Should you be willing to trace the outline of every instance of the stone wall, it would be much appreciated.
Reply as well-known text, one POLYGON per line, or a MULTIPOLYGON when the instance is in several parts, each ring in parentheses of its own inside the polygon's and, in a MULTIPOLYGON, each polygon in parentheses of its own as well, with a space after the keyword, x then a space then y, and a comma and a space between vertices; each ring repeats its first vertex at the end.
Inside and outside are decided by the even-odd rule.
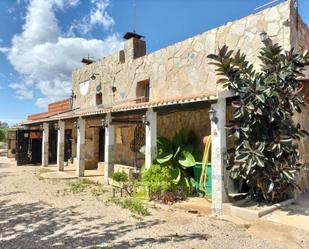
MULTIPOLYGON (((94 118, 86 120, 86 125, 85 146, 85 168, 88 169, 93 169, 97 168, 97 164, 99 160, 99 127, 97 127, 101 125, 101 119, 99 118, 94 118)), ((74 126, 74 121, 66 121, 65 125, 65 129, 71 129, 72 131, 72 157, 74 158, 76 157, 77 145, 77 130, 74 126)))
POLYGON ((131 150, 130 145, 132 142, 134 138, 134 130, 136 126, 137 125, 126 125, 124 126, 115 126, 114 130, 115 134, 114 133, 115 138, 114 153, 115 163, 117 164, 121 164, 125 165, 132 166, 135 164, 135 158, 136 156, 141 157, 143 157, 143 155, 139 153, 137 155, 131 150))
MULTIPOLYGON (((290 21, 291 37, 290 35, 291 42, 291 46, 298 49, 300 48, 305 50, 309 50, 309 29, 302 19, 297 13, 292 4, 291 3, 290 9, 291 7, 291 16, 290 21)), ((308 79, 309 77, 309 66, 305 72, 305 78, 308 79)))
POLYGON ((202 154, 204 147, 202 142, 204 136, 207 136, 211 134, 211 130, 209 117, 208 112, 209 108, 200 109, 189 111, 178 111, 173 113, 161 115, 158 116, 157 127, 158 137, 164 137, 170 139, 172 139, 180 130, 184 128, 190 130, 192 130, 197 137, 198 147, 199 150, 202 154))
MULTIPOLYGON (((162 113, 158 113, 157 120, 157 136, 172 139, 178 131, 179 132, 183 128, 190 130, 192 130, 197 137, 198 147, 201 154, 204 150, 204 146, 202 142, 204 136, 210 135, 211 131, 209 116, 208 114, 209 108, 205 107, 206 108, 200 108, 193 110, 187 111, 189 110, 183 111, 180 109, 173 112, 162 113)), ((135 125, 129 125, 131 126, 124 125, 126 126, 115 126, 115 163, 130 166, 134 165, 135 153, 131 151, 130 144, 134 137, 134 133, 135 125), (117 138, 119 131, 121 134, 121 143, 117 143, 117 138)), ((227 121, 232 118, 232 109, 231 105, 227 105, 227 121)), ((144 162, 142 153, 137 155, 140 159, 138 163, 140 167, 144 162)), ((233 144, 233 139, 228 138, 227 144, 228 143, 227 147, 230 148, 233 144)))
POLYGON ((126 55, 124 63, 120 56, 121 53, 118 52, 108 57, 74 71, 72 76, 73 84, 73 90, 76 98, 73 102, 73 108, 88 108, 96 105, 95 101, 96 97, 96 86, 101 85, 103 96, 103 105, 108 106, 123 101, 129 101, 136 98, 136 87, 138 82, 150 79, 150 100, 155 100, 177 96, 187 96, 204 92, 214 91, 217 87, 214 66, 209 65, 208 55, 217 51, 217 48, 226 44, 232 49, 240 49, 248 55, 248 59, 257 67, 259 66, 258 52, 262 46, 260 33, 265 30, 274 42, 282 44, 285 49, 290 48, 290 30, 286 23, 290 15, 289 3, 285 2, 276 6, 248 16, 242 19, 227 23, 227 24, 157 51, 135 59, 129 59, 126 55), (93 73, 97 74, 96 80, 91 80, 90 77, 93 73), (112 87, 116 87, 116 91, 113 95, 112 87))

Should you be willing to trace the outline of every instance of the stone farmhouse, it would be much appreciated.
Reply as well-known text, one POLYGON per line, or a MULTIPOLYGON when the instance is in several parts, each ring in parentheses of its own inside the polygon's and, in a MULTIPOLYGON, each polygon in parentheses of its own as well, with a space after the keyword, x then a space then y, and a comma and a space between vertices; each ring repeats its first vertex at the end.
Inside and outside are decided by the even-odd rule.
MULTIPOLYGON (((230 143, 227 139, 224 126, 232 114, 231 100, 236 96, 216 84, 217 78, 214 68, 207 56, 225 45, 235 50, 241 49, 258 70, 260 62, 257 56, 266 36, 288 51, 291 47, 309 49, 309 30, 297 13, 293 1, 291 0, 253 14, 151 53, 146 54, 146 43, 142 36, 128 32, 124 37, 124 49, 100 60, 83 59, 84 65, 72 72, 72 98, 50 104, 47 112, 31 115, 24 121, 16 132, 17 140, 16 157, 18 165, 30 163, 40 163, 44 166, 57 163, 58 170, 63 172, 65 163, 69 161, 74 164, 78 176, 84 176, 85 169, 104 168, 104 179, 106 184, 113 171, 120 168, 127 169, 132 176, 138 172, 143 164, 149 168, 156 155, 156 141, 158 136, 170 138, 183 127, 193 130, 199 138, 201 151, 203 148, 202 137, 212 134, 211 160, 212 166, 212 202, 214 213, 220 214, 226 198, 224 183, 226 150, 230 143), (142 145, 146 145, 145 156, 138 152, 142 145)), ((309 139, 304 139, 300 144, 302 159, 305 163, 309 163, 309 154, 305 148, 309 146, 309 139)), ((309 109, 307 108, 296 119, 307 129, 309 122, 309 109)), ((309 72, 304 81, 304 91, 309 97, 309 72)), ((309 176, 303 176, 304 188, 309 176)))

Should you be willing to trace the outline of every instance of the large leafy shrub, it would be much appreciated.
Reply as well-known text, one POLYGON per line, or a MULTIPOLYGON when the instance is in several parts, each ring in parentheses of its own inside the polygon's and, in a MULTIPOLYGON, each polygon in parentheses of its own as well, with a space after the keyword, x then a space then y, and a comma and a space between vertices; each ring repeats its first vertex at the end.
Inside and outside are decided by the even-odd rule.
POLYGON ((142 179, 145 187, 147 187, 149 191, 153 192, 151 193, 156 193, 160 192, 165 193, 172 190, 174 187, 171 171, 172 170, 168 167, 161 167, 160 165, 156 165, 154 164, 148 169, 143 171, 142 174, 142 179))
POLYGON ((120 172, 114 172, 111 177, 114 181, 120 182, 124 182, 128 181, 128 175, 127 173, 123 171, 118 171, 120 172))
POLYGON ((192 170, 190 170, 195 164, 195 159, 193 155, 196 151, 197 139, 193 132, 183 129, 176 134, 172 140, 161 137, 157 139, 157 157, 150 168, 143 171, 142 176, 142 183, 147 186, 152 193, 159 193, 163 194, 171 191, 175 192, 177 185, 189 189, 193 187, 192 174, 192 170))
POLYGON ((229 152, 234 160, 232 170, 232 177, 245 179, 253 195, 268 201, 277 201, 282 198, 284 194, 296 187, 295 178, 298 171, 302 165, 299 162, 299 155, 296 141, 309 133, 301 129, 300 124, 294 122, 293 117, 296 112, 301 113, 301 106, 305 106, 304 97, 301 92, 303 86, 298 78, 303 76, 302 71, 309 62, 309 53, 297 53, 292 50, 285 53, 279 44, 263 47, 260 52, 261 70, 256 72, 252 65, 246 60, 246 56, 239 51, 235 53, 225 46, 220 49, 218 54, 214 54, 207 56, 215 61, 217 75, 223 77, 217 81, 238 95, 239 99, 231 104, 235 109, 233 113, 233 119, 226 127, 235 139, 235 148, 229 152))

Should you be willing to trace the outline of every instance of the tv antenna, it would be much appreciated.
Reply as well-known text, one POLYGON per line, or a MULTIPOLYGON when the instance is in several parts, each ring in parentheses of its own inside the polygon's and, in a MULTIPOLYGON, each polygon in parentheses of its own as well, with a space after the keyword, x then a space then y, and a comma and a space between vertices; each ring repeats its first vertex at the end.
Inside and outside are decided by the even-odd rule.
POLYGON ((136 17, 137 19, 136 15, 137 17, 136 8, 136 0, 133 0, 133 33, 136 33, 136 17))

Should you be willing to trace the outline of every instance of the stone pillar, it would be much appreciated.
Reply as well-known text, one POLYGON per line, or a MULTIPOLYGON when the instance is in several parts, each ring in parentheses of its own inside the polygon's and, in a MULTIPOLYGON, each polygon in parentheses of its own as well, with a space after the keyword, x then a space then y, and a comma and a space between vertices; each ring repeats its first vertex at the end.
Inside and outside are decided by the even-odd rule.
POLYGON ((108 178, 113 174, 114 170, 114 130, 112 125, 110 124, 112 120, 111 113, 108 113, 105 118, 105 125, 106 123, 105 132, 105 144, 104 163, 104 180, 105 184, 108 184, 108 178))
POLYGON ((49 148, 49 123, 43 123, 43 129, 42 146, 42 167, 44 167, 48 166, 49 148))
POLYGON ((154 109, 150 108, 146 111, 146 118, 148 123, 146 125, 146 134, 145 132, 146 139, 145 158, 145 168, 150 168, 154 159, 156 158, 157 154, 157 113, 152 110, 154 109))
POLYGON ((219 98, 217 103, 211 106, 215 111, 214 115, 216 116, 217 120, 211 121, 211 132, 212 140, 211 153, 212 175, 212 213, 215 215, 221 215, 223 210, 223 202, 225 202, 227 198, 224 186, 224 182, 226 162, 226 133, 225 129, 226 119, 226 98, 219 98))
POLYGON ((59 120, 58 124, 58 128, 57 135, 58 135, 57 142, 57 165, 58 171, 63 171, 64 169, 64 145, 65 129, 65 125, 64 121, 59 120))
POLYGON ((76 170, 77 176, 81 177, 84 176, 85 166, 85 133, 86 123, 84 119, 80 117, 78 119, 77 125, 78 123, 77 132, 77 163, 76 170))

